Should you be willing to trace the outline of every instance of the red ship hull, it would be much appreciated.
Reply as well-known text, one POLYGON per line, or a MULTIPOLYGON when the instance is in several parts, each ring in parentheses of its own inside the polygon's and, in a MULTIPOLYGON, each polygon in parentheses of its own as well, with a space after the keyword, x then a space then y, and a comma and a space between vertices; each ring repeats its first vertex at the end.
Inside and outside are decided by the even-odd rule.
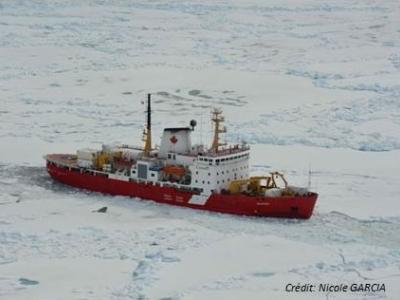
POLYGON ((304 196, 262 197, 243 195, 213 194, 203 203, 194 203, 191 199, 195 194, 191 192, 177 190, 175 188, 135 182, 112 179, 95 173, 85 173, 66 167, 59 166, 51 162, 47 162, 47 169, 52 178, 65 184, 75 187, 112 195, 117 195, 142 198, 155 201, 155 202, 216 212, 240 215, 270 217, 292 218, 307 219, 311 217, 318 195, 314 192, 304 196))

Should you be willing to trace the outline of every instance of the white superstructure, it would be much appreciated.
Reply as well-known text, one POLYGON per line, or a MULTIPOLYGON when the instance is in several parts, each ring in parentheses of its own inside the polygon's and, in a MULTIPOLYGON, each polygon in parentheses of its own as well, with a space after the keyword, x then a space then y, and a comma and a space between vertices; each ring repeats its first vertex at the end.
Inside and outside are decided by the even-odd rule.
POLYGON ((145 134, 145 144, 144 148, 126 145, 103 145, 102 150, 84 149, 77 152, 79 167, 93 167, 104 172, 112 174, 111 178, 121 178, 125 180, 142 181, 146 183, 164 185, 172 184, 184 188, 197 190, 206 195, 223 192, 228 189, 232 181, 249 179, 249 146, 243 145, 228 146, 220 141, 220 134, 226 133, 226 128, 220 125, 225 121, 220 110, 213 110, 212 115, 212 120, 215 124, 213 141, 211 146, 208 150, 204 145, 192 145, 191 134, 197 124, 193 119, 190 123, 190 127, 184 127, 164 128, 159 149, 152 149, 151 144, 151 116, 150 100, 149 96, 147 124, 145 134))
POLYGON ((230 148, 223 150, 219 153, 215 154, 210 152, 198 157, 194 163, 190 168, 192 176, 192 185, 210 193, 215 192, 219 192, 224 189, 228 188, 230 182, 234 180, 245 179, 249 178, 249 148, 243 145, 242 147, 230 148))

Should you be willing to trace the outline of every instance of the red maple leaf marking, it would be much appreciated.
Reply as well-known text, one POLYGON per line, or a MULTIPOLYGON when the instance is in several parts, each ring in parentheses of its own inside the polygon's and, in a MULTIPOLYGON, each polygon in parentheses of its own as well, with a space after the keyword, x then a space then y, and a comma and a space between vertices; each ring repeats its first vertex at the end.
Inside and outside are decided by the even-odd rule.
POLYGON ((170 139, 170 140, 173 144, 177 143, 178 139, 174 136, 173 135, 170 139))

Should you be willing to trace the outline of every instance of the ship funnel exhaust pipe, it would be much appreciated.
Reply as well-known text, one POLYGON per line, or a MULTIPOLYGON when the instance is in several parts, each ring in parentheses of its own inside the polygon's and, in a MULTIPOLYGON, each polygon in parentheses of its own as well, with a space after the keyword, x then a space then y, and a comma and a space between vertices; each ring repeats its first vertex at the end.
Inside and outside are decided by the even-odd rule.
POLYGON ((151 95, 149 92, 148 96, 147 107, 147 118, 146 131, 145 135, 146 135, 145 139, 144 154, 147 156, 149 156, 152 148, 151 133, 151 95))
POLYGON ((147 105, 148 103, 147 112, 147 130, 151 130, 151 95, 149 92, 148 97, 148 101, 147 105))

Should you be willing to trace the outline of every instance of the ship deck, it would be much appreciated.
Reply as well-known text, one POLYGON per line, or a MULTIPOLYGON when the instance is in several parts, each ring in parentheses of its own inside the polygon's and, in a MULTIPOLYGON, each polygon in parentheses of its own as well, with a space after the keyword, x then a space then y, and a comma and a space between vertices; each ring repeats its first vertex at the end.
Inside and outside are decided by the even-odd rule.
POLYGON ((52 162, 58 164, 64 165, 65 166, 78 168, 77 159, 77 155, 71 154, 49 154, 45 156, 45 159, 50 162, 52 162))

